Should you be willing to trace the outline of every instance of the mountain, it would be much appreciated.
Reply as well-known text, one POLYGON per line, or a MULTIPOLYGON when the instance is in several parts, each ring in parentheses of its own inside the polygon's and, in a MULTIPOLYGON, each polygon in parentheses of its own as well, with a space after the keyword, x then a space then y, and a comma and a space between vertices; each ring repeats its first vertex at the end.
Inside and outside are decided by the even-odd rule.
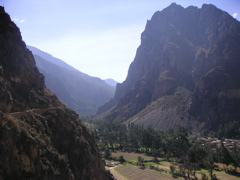
POLYGON ((8 14, 6 14, 4 8, 0 6, 0 69, 0 144, 0 179, 93 179, 98 180, 113 179, 111 175, 106 171, 101 159, 100 152, 92 135, 86 127, 84 126, 79 117, 75 112, 69 109, 62 103, 46 87, 44 83, 44 77, 37 69, 32 53, 27 49, 26 45, 22 40, 21 34, 17 26, 11 20, 8 14))
POLYGON ((105 79, 104 81, 109 85, 115 87, 116 87, 116 86, 118 82, 112 79, 105 79))
POLYGON ((67 63, 60 59, 54 57, 50 54, 48 54, 48 53, 41 50, 35 47, 28 45, 27 44, 27 48, 35 55, 35 54, 52 63, 55 64, 60 67, 67 69, 71 71, 78 71, 78 70, 67 64, 67 63))
POLYGON ((205 4, 200 8, 192 6, 185 8, 174 3, 168 7, 155 13, 147 23, 145 29, 141 35, 141 44, 138 48, 134 60, 130 65, 127 78, 123 83, 117 85, 115 95, 108 103, 98 109, 98 118, 129 123, 141 124, 147 126, 151 125, 157 129, 166 129, 181 125, 190 126, 195 129, 201 125, 210 130, 216 130, 221 124, 240 120, 240 73, 239 69, 240 65, 240 23, 230 15, 212 5, 205 4))
POLYGON ((77 70, 72 67, 61 60, 52 56, 51 55, 31 46, 26 46, 31 50, 34 55, 35 60, 37 66, 39 70, 45 77, 45 81, 46 85, 52 92, 56 94, 59 99, 65 103, 70 108, 77 112, 81 115, 91 115, 95 114, 98 108, 99 107, 111 99, 114 95, 115 88, 105 83, 105 81, 95 77, 92 77, 77 70))

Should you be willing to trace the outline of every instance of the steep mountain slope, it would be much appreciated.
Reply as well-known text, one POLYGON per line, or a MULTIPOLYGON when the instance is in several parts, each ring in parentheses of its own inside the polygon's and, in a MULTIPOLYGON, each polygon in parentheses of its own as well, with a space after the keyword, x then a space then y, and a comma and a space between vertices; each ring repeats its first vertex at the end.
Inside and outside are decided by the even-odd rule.
POLYGON ((34 55, 35 60, 37 66, 39 70, 45 77, 45 81, 46 85, 52 92, 56 94, 58 98, 64 102, 70 108, 76 111, 81 115, 92 115, 96 113, 98 107, 102 105, 108 101, 112 98, 114 94, 115 88, 105 83, 105 81, 98 78, 89 76, 75 69, 63 61, 52 56, 32 46, 28 46, 34 55))
POLYGON ((208 5, 204 4, 201 8, 193 7, 184 8, 174 3, 160 12, 156 12, 148 22, 144 31, 141 36, 141 44, 138 49, 134 60, 130 66, 127 79, 121 84, 118 84, 114 98, 98 109, 98 118, 102 118, 117 121, 121 121, 134 122, 138 124, 152 125, 153 127, 163 129, 177 125, 190 124, 197 120, 205 123, 206 127, 210 129, 215 129, 222 123, 235 120, 239 122, 240 116, 240 112, 238 107, 240 107, 240 96, 239 92, 240 88, 240 74, 238 69, 240 61, 240 50, 238 45, 240 44, 240 23, 229 15, 212 5, 208 5))
POLYGON ((48 54, 48 53, 41 50, 35 47, 27 45, 27 47, 31 52, 32 50, 33 55, 35 55, 35 54, 50 62, 59 66, 60 67, 67 69, 71 71, 78 71, 78 70, 69 65, 62 60, 54 57, 50 54, 48 54))
POLYGON ((11 20, 8 14, 6 14, 4 8, 0 6, 0 80, 0 179, 92 179, 99 180, 112 179, 105 170, 98 148, 92 135, 82 123, 77 114, 73 111, 65 107, 44 85, 44 76, 40 74, 35 64, 34 57, 28 49, 22 39, 19 29, 11 20))

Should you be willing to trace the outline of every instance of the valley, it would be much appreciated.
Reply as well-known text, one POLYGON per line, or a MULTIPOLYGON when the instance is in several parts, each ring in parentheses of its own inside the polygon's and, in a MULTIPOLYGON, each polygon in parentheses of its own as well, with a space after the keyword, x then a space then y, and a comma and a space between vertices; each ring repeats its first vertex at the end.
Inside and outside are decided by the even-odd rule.
MULTIPOLYGON (((106 166, 110 167, 111 171, 115 171, 129 179, 140 178, 139 175, 146 178, 147 174, 151 174, 148 170, 155 171, 155 175, 157 175, 171 179, 172 177, 182 179, 201 179, 215 177, 221 179, 238 179, 240 175, 240 153, 240 140, 237 140, 239 134, 234 134, 237 136, 230 136, 234 139, 221 138, 217 138, 217 134, 210 132, 207 134, 201 134, 189 132, 185 128, 181 127, 163 132, 150 127, 146 128, 136 125, 130 125, 127 127, 121 123, 97 122, 93 121, 92 123, 86 123, 87 126, 93 133, 104 158, 106 162, 106 166), (128 170, 132 168, 132 171, 128 170)), ((219 133, 223 131, 220 129, 219 133)))
POLYGON ((200 8, 192 6, 186 7, 173 3, 160 11, 154 13, 141 35, 141 42, 134 59, 130 65, 126 79, 121 84, 109 78, 104 80, 83 73, 61 60, 35 47, 26 45, 22 38, 20 30, 5 11, 4 7, 0 6, 0 139, 0 179, 22 179, 113 180, 114 178, 131 180, 136 179, 146 180, 150 179, 233 180, 239 179, 240 175, 240 69, 240 22, 224 11, 211 4, 203 4, 200 8))
POLYGON ((82 116, 93 116, 96 112, 99 107, 108 101, 113 97, 115 89, 116 82, 109 80, 105 82, 99 78, 90 76, 77 70, 60 59, 56 58, 51 55, 36 48, 31 46, 27 46, 29 50, 33 53, 36 63, 36 65, 41 73, 45 76, 45 83, 47 87, 51 90, 51 92, 55 93, 60 100, 67 105, 67 107, 72 109, 82 116), (110 82, 110 85, 106 82, 110 82))
MULTIPOLYGON (((111 172, 115 177, 116 178, 120 180, 124 180, 129 179, 127 180, 139 179, 143 180, 148 179, 165 179, 169 180, 178 179, 183 179, 185 178, 177 177, 171 177, 173 176, 169 173, 166 173, 166 171, 170 171, 167 165, 156 165, 158 168, 158 170, 153 170, 149 168, 150 169, 144 169, 144 170, 136 166, 122 165, 114 167, 110 170, 111 172), (164 173, 162 172, 165 171, 164 173), (115 175, 116 173, 116 177, 115 175)), ((218 171, 214 171, 217 177, 222 180, 238 180, 239 178, 239 176, 235 176, 230 174, 225 173, 225 171, 221 170, 216 170, 218 171)), ((196 172, 196 177, 201 180, 202 174, 208 174, 208 171, 203 169, 196 172)))

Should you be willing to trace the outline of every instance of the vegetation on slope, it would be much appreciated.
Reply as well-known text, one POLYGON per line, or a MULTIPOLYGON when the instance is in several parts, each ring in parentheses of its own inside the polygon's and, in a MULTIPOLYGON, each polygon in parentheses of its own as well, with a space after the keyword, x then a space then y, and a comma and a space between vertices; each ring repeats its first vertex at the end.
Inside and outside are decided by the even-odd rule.
MULTIPOLYGON (((145 153, 151 156, 154 163, 159 162, 160 157, 166 160, 175 162, 179 166, 172 170, 172 174, 175 176, 193 177, 196 171, 202 168, 209 171, 209 176, 213 178, 214 177, 214 169, 221 169, 215 165, 219 163, 224 165, 225 172, 239 174, 237 168, 240 167, 240 150, 239 148, 240 142, 232 140, 229 144, 221 135, 222 140, 217 141, 217 137, 208 141, 203 138, 197 138, 203 135, 197 134, 192 134, 185 129, 181 127, 163 132, 154 130, 152 127, 145 128, 141 126, 130 124, 126 126, 123 124, 115 122, 111 122, 93 121, 92 124, 88 124, 94 134, 100 148, 103 152, 104 158, 112 158, 111 152, 119 151, 130 152, 145 153), (232 147, 228 145, 232 143, 232 147)), ((132 162, 125 156, 121 155, 114 158, 115 160, 132 162)), ((223 135, 224 128, 232 126, 230 124, 221 129, 217 133, 223 135)), ((239 135, 232 131, 231 137, 236 139, 239 135)), ((142 161, 138 160, 137 163, 145 162, 143 163, 150 166, 155 164, 146 164, 150 160, 142 161)), ((240 125, 235 129, 240 130, 240 125)), ((211 136, 214 134, 210 131, 211 136)))

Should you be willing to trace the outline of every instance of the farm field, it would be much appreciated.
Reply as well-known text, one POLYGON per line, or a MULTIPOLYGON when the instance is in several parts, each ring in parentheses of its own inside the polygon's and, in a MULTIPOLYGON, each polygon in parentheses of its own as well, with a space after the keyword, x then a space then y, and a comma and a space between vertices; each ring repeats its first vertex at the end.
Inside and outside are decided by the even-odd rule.
POLYGON ((125 177, 126 179, 131 180, 158 180, 162 179, 167 180, 179 180, 184 178, 174 178, 170 175, 161 174, 161 173, 154 171, 153 171, 146 169, 140 169, 139 167, 135 166, 130 166, 122 165, 124 166, 119 166, 113 169, 117 172, 125 177))
POLYGON ((141 153, 127 152, 123 152, 120 151, 116 152, 112 152, 112 156, 115 157, 123 156, 125 160, 130 161, 137 162, 138 156, 139 156, 143 157, 145 161, 149 161, 153 159, 153 157, 145 155, 146 154, 141 153))
POLYGON ((129 180, 122 175, 124 174, 121 174, 115 170, 117 167, 113 168, 113 167, 110 168, 106 167, 106 169, 110 171, 110 172, 114 177, 116 180, 129 180))
MULTIPOLYGON (((147 168, 145 169, 141 169, 137 166, 127 165, 122 165, 111 169, 111 172, 113 172, 113 174, 118 176, 119 177, 114 177, 120 180, 143 180, 162 179, 171 180, 176 179, 174 180, 180 179, 184 179, 182 178, 174 178, 169 174, 161 173, 147 168)), ((168 171, 170 170, 169 167, 170 165, 174 165, 170 162, 166 161, 165 162, 163 158, 159 158, 157 159, 161 162, 157 163, 151 162, 154 158, 150 156, 148 156, 142 153, 126 152, 122 152, 118 151, 120 152, 112 152, 112 157, 116 157, 123 156, 126 161, 131 162, 137 162, 139 156, 143 157, 145 162, 143 163, 147 166, 150 164, 161 169, 168 171)), ((214 171, 214 172, 220 180, 239 180, 240 178, 240 177, 231 175, 226 173, 223 171, 214 171)), ((200 179, 201 177, 201 173, 200 174, 198 170, 195 175, 200 179)), ((201 172, 203 172, 207 174, 208 174, 208 170, 201 170, 201 172)))
POLYGON ((240 177, 235 176, 227 174, 223 171, 219 172, 215 172, 215 173, 220 180, 239 180, 240 178, 240 177))

